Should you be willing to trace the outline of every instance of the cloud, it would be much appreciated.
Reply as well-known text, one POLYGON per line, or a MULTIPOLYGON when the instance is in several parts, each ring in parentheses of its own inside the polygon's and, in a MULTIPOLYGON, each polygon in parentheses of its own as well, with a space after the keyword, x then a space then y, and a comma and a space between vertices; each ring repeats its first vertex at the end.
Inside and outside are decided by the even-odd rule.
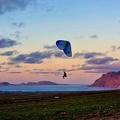
POLYGON ((52 74, 57 75, 61 73, 61 72, 56 71, 58 72, 53 72, 43 71, 45 72, 41 71, 36 71, 34 72, 30 72, 30 74, 41 74, 45 75, 52 74))
POLYGON ((77 69, 80 70, 90 70, 103 69, 108 69, 108 66, 104 65, 84 65, 81 67, 77 69))
POLYGON ((20 23, 14 22, 10 24, 12 25, 12 26, 20 28, 20 27, 24 27, 25 25, 25 23, 21 22, 20 23))
POLYGON ((15 37, 17 39, 23 38, 21 36, 21 32, 20 31, 16 31, 12 34, 10 34, 10 36, 15 37))
MULTIPOLYGON (((0 0, 0 15, 5 15, 3 14, 8 13, 19 10, 20 11, 26 10, 26 9, 29 5, 33 7, 35 9, 39 9, 42 10, 40 9, 47 11, 45 12, 49 12, 53 11, 53 10, 55 6, 54 7, 53 2, 50 1, 52 0, 47 1, 49 0, 0 0)), ((19 26, 18 23, 17 26, 19 26)))
POLYGON ((18 52, 16 51, 8 51, 0 54, 2 56, 11 56, 16 54, 18 52))
POLYGON ((1 65, 0 68, 3 68, 1 65))
POLYGON ((43 10, 48 13, 53 11, 55 7, 55 4, 54 6, 53 1, 49 0, 50 1, 46 0, 38 0, 36 6, 35 7, 39 9, 43 10))
POLYGON ((4 15, 3 14, 17 10, 21 10, 21 11, 26 9, 26 7, 34 0, 0 0, 0 15, 4 15))
POLYGON ((52 72, 42 72, 38 71, 40 72, 30 72, 30 74, 50 74, 52 72))
POLYGON ((112 52, 114 52, 118 50, 120 50, 120 46, 116 47, 118 46, 111 46, 112 52))
POLYGON ((54 54, 55 57, 60 58, 69 58, 67 57, 66 56, 63 51, 55 51, 54 54))
POLYGON ((75 65, 72 65, 72 67, 79 67, 81 65, 79 64, 75 65))
POLYGON ((69 72, 79 70, 77 69, 68 69, 70 70, 66 69, 59 69, 56 71, 63 72, 64 71, 69 72))
POLYGON ((23 66, 17 65, 16 64, 15 68, 21 68, 23 66))
POLYGON ((0 65, 6 65, 6 62, 2 62, 4 63, 0 63, 0 65))
POLYGON ((92 58, 98 56, 104 56, 106 54, 98 52, 94 52, 82 53, 76 52, 78 53, 75 53, 73 57, 76 58, 83 58, 87 59, 92 58))
POLYGON ((67 58, 63 52, 62 51, 58 51, 48 50, 50 51, 46 51, 40 52, 41 51, 32 52, 28 54, 20 54, 14 57, 10 57, 9 60, 10 61, 6 64, 12 65, 13 64, 23 63, 34 64, 38 64, 43 63, 43 60, 46 59, 50 59, 52 57, 64 58, 62 59, 67 58))
POLYGON ((46 11, 49 12, 53 11, 53 10, 55 6, 53 5, 49 6, 48 5, 46 11))
POLYGON ((45 45, 44 48, 47 49, 56 49, 57 48, 56 45, 50 45, 52 46, 49 45, 45 45))
POLYGON ((22 72, 9 72, 7 73, 16 74, 20 74, 22 72))
POLYGON ((120 59, 114 59, 111 57, 106 57, 102 58, 92 58, 86 62, 89 64, 104 64, 114 61, 118 61, 120 59))
POLYGON ((19 43, 14 40, 12 40, 8 38, 1 38, 0 41, 0 48, 5 48, 15 46, 19 44, 21 43, 19 43))
POLYGON ((59 49, 55 46, 57 45, 50 45, 52 46, 48 45, 45 45, 44 48, 47 49, 52 49, 53 51, 53 53, 52 53, 54 57, 63 58, 67 58, 65 54, 62 50, 57 50, 59 49))
POLYGON ((71 72, 78 71, 81 70, 79 71, 84 70, 85 72, 86 73, 104 73, 110 71, 118 71, 120 69, 120 65, 116 67, 115 67, 112 65, 109 66, 109 64, 107 65, 84 65, 81 67, 73 69, 59 69, 56 71, 61 72, 66 71, 67 72, 71 72))
POLYGON ((36 51, 38 52, 33 52, 29 54, 21 54, 13 58, 10 58, 10 62, 17 63, 27 63, 31 64, 38 63, 36 64, 40 63, 43 63, 42 59, 43 61, 43 59, 47 59, 51 57, 53 54, 53 52, 49 51, 42 52, 36 51))
POLYGON ((28 37, 24 36, 22 36, 20 31, 15 31, 14 33, 10 34, 10 36, 15 38, 16 39, 21 39, 19 40, 24 39, 28 39, 28 37))
POLYGON ((11 61, 8 62, 4 64, 10 65, 14 65, 15 63, 11 61))
POLYGON ((90 38, 97 38, 99 36, 95 35, 91 35, 93 36, 90 36, 90 38))
POLYGON ((76 70, 83 70, 87 73, 105 73, 111 71, 119 71, 120 69, 120 61, 118 61, 118 62, 110 64, 110 63, 105 64, 93 65, 86 65, 88 64, 81 66, 83 67, 81 67, 76 70))

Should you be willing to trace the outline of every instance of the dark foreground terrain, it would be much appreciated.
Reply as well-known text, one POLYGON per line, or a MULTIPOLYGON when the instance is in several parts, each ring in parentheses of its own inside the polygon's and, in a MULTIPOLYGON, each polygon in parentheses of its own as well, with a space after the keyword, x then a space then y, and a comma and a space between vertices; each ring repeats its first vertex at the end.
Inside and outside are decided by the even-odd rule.
POLYGON ((57 92, 51 93, 53 92, 43 93, 35 93, 15 92, 0 92, 0 120, 88 120, 86 119, 93 120, 120 120, 120 93, 119 89, 114 91, 93 92, 65 92, 59 93, 61 92, 57 92))

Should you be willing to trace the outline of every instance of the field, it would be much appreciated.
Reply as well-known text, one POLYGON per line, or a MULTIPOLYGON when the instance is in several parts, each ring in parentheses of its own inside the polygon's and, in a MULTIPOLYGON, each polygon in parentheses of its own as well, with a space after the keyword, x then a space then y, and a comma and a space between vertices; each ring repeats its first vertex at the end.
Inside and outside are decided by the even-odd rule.
POLYGON ((115 90, 113 91, 93 92, 50 92, 44 93, 46 92, 40 93, 35 92, 37 93, 17 92, 0 92, 0 120, 88 120, 86 119, 95 120, 120 120, 120 92, 119 90, 115 90))

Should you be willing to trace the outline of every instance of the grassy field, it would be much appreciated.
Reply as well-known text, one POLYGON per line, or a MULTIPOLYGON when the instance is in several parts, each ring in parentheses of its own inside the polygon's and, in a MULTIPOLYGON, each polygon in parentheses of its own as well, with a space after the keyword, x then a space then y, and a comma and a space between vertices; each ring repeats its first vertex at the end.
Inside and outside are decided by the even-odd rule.
POLYGON ((93 120, 120 120, 120 91, 105 91, 101 92, 78 92, 52 93, 26 93, 18 92, 0 93, 0 120, 84 120, 88 119, 93 120))

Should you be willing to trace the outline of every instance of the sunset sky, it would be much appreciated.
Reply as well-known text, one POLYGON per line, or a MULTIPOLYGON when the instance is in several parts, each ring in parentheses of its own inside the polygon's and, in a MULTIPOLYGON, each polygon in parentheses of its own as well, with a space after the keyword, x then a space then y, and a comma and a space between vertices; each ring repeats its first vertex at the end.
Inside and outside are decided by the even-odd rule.
POLYGON ((4 82, 6 81, 11 83, 32 82, 36 82, 46 80, 58 83, 79 84, 91 84, 104 73, 112 71, 120 71, 120 0, 0 0, 0 82, 4 82), (72 49, 72 57, 68 57, 60 50, 56 46, 56 40, 67 40, 71 43, 72 49), (68 77, 64 79, 62 77, 63 71, 67 71, 68 77))

